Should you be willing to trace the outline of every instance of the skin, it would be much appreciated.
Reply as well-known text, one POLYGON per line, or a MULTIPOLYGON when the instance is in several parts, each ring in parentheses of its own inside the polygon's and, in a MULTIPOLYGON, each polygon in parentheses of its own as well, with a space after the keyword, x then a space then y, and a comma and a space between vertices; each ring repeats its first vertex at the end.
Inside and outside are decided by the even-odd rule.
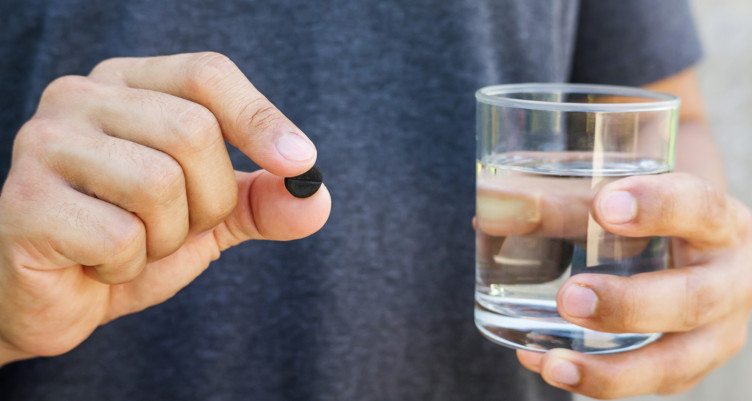
MULTIPOLYGON (((326 222, 332 202, 324 186, 311 198, 297 199, 287 193, 281 177, 302 174, 315 163, 315 150, 304 134, 258 92, 229 59, 213 52, 138 59, 111 59, 99 64, 88 77, 64 77, 51 83, 42 96, 37 113, 20 131, 16 139, 11 170, 0 196, 0 365, 19 359, 63 354, 81 343, 95 328, 111 320, 165 301, 196 277, 224 250, 249 239, 288 240, 311 235, 326 222), (233 171, 223 140, 240 149, 265 170, 249 173, 233 171), (276 144, 299 143, 283 156, 276 144)), ((605 185, 596 195, 590 208, 598 222, 609 231, 629 236, 674 235, 673 269, 626 278, 581 274, 568 279, 559 294, 560 313, 566 320, 595 330, 669 332, 658 341, 639 350, 611 355, 586 355, 559 349, 544 354, 518 351, 518 358, 525 367, 541 374, 549 384, 597 398, 616 398, 656 392, 667 395, 690 387, 740 349, 746 337, 747 314, 752 308, 752 277, 745 261, 752 257, 749 210, 725 193, 721 164, 703 115, 695 74, 691 69, 649 87, 682 96, 677 171, 685 172, 653 177, 632 177, 605 185), (625 214, 607 200, 616 192, 631 194, 637 203, 635 216, 612 223, 608 218, 625 214), (568 291, 573 288, 588 288, 598 296, 590 316, 580 316, 584 298, 568 291)))
POLYGON ((690 69, 647 87, 682 96, 682 103, 677 148, 677 173, 655 176, 634 176, 605 185, 594 197, 591 208, 594 217, 606 230, 626 236, 672 236, 672 269, 627 277, 587 274, 576 275, 567 280, 558 293, 557 302, 560 314, 568 321, 595 330, 614 332, 666 332, 661 339, 638 350, 608 355, 590 355, 559 349, 543 353, 516 351, 523 366, 539 374, 551 385, 599 399, 611 399, 655 393, 671 394, 687 390, 739 351, 745 342, 749 312, 752 308, 752 274, 748 262, 752 257, 751 220, 749 209, 726 193, 720 158, 714 145, 702 108, 696 73, 690 69), (636 205, 624 202, 625 196, 632 196, 636 205))
POLYGON ((30 357, 59 355, 79 345, 98 326, 116 318, 165 301, 199 275, 224 250, 250 239, 282 241, 305 237, 320 229, 328 218, 332 201, 325 186, 310 198, 296 199, 285 190, 282 177, 299 175, 315 164, 316 149, 303 133, 253 87, 251 83, 229 59, 213 52, 149 58, 111 59, 100 63, 87 77, 67 76, 52 82, 44 92, 35 115, 21 128, 14 143, 12 166, 0 198, 0 365, 30 357), (251 173, 233 171, 224 141, 231 143, 264 169, 251 173))

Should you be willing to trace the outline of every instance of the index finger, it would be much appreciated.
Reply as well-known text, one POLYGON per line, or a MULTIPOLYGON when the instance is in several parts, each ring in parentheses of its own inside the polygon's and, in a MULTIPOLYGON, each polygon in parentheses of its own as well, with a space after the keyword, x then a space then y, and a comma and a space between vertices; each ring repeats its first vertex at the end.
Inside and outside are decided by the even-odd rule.
POLYGON ((593 193, 588 182, 582 181, 575 182, 546 176, 508 176, 502 181, 494 178, 492 173, 481 170, 477 179, 476 208, 477 226, 480 231, 495 236, 528 235, 539 237, 578 239, 584 238, 587 232, 587 225, 593 193))
POLYGON ((312 142, 262 94, 252 84, 230 59, 218 53, 206 52, 144 58, 119 58, 106 60, 98 65, 90 74, 93 78, 122 83, 130 87, 167 93, 200 104, 210 110, 217 119, 225 139, 248 156, 261 167, 278 176, 293 176, 301 174, 312 167, 316 158, 316 150, 312 142))

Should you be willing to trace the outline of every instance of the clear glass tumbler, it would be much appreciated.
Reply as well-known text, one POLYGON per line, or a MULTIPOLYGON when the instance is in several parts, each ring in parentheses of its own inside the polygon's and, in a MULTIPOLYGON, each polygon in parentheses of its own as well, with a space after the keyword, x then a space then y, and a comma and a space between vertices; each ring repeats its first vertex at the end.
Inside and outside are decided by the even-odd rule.
POLYGON ((477 91, 476 246, 476 287, 475 322, 482 334, 492 341, 510 347, 540 351, 555 348, 565 348, 588 353, 611 353, 637 348, 658 339, 660 333, 608 333, 589 330, 564 321, 557 312, 556 295, 561 284, 573 274, 598 273, 625 276, 664 269, 667 265, 668 239, 664 237, 637 238, 620 236, 605 231, 590 214, 593 196, 603 185, 627 176, 666 173, 673 169, 679 99, 675 96, 638 88, 597 85, 560 84, 514 84, 486 87, 477 91))

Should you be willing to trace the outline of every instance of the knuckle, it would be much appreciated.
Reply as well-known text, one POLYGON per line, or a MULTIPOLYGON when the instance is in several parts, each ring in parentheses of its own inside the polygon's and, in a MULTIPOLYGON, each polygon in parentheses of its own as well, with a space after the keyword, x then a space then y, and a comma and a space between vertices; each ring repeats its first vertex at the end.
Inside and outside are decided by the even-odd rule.
POLYGON ((100 222, 100 230, 103 249, 111 260, 117 261, 130 260, 145 246, 145 231, 143 225, 137 217, 129 214, 122 214, 119 218, 104 222, 100 222))
POLYGON ((690 387, 691 379, 697 375, 689 371, 683 366, 687 365, 682 361, 680 356, 673 355, 658 363, 662 368, 655 379, 655 383, 651 386, 656 394, 665 395, 676 394, 690 387))
POLYGON ((708 183, 702 183, 701 191, 703 195, 699 204, 703 213, 699 215, 703 217, 703 224, 706 228, 714 231, 722 229, 728 222, 726 217, 728 209, 728 203, 726 195, 708 183))
POLYGON ((182 198, 185 192, 185 180, 182 169, 178 163, 170 157, 165 155, 164 157, 159 157, 149 160, 149 165, 139 182, 140 186, 137 197, 140 203, 148 204, 153 207, 167 206, 182 198))
POLYGON ((197 104, 193 104, 188 106, 180 112, 174 120, 173 135, 173 142, 172 147, 176 149, 184 149, 192 153, 196 153, 216 145, 221 137, 221 132, 218 121, 212 113, 204 107, 197 104))
POLYGON ((659 221, 662 228, 671 227, 675 224, 676 213, 677 211, 677 191, 672 187, 667 187, 665 190, 665 196, 661 199, 659 221))
POLYGON ((708 283, 696 274, 691 271, 686 271, 684 278, 684 292, 683 296, 685 308, 681 324, 684 331, 693 329, 705 323, 711 319, 718 304, 718 297, 715 289, 711 283, 708 283))
POLYGON ((73 75, 66 75, 58 78, 54 80, 47 86, 43 92, 40 100, 40 104, 46 103, 65 102, 69 101, 71 96, 83 96, 87 97, 92 95, 96 88, 96 83, 88 77, 73 75))
POLYGON ((101 75, 112 75, 119 76, 120 72, 123 68, 125 64, 132 60, 131 58, 121 57, 114 58, 110 58, 99 62, 90 72, 90 76, 101 75))
MULTIPOLYGON (((641 309, 638 303, 641 297, 636 287, 632 285, 627 285, 623 291, 619 291, 624 295, 619 296, 623 301, 619 304, 621 308, 619 315, 621 318, 619 324, 621 329, 631 330, 637 327, 641 321, 638 311, 641 309)), ((631 282, 631 278, 627 278, 626 282, 631 282)))
POLYGON ((238 120, 235 126, 242 127, 248 127, 253 131, 262 131, 267 130, 282 121, 284 117, 275 106, 265 98, 257 98, 247 103, 238 115, 238 120))
POLYGON ((229 76, 233 74, 238 70, 236 66, 227 56, 214 52, 202 52, 193 54, 187 59, 187 63, 185 75, 186 83, 191 92, 198 93, 204 92, 204 88, 216 88, 229 76))
POLYGON ((34 117, 23 125, 19 131, 14 141, 14 158, 21 154, 36 154, 43 148, 45 148, 60 141, 63 135, 58 123, 52 119, 40 117, 34 117))

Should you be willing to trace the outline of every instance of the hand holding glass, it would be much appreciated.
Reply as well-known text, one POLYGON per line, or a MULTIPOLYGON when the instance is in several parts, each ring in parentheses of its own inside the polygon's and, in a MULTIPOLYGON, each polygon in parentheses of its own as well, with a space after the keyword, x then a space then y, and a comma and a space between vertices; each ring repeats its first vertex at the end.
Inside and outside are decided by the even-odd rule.
POLYGON ((603 185, 627 176, 643 174, 659 174, 671 171, 674 164, 674 145, 680 99, 670 95, 637 88, 596 85, 550 84, 516 84, 482 88, 476 93, 477 111, 476 296, 475 321, 481 333, 492 341, 516 348, 543 351, 554 348, 563 348, 592 353, 618 352, 640 347, 659 338, 659 333, 605 333, 588 330, 564 321, 556 311, 556 295, 561 284, 573 274, 596 273, 627 276, 666 268, 668 239, 661 237, 637 238, 620 236, 604 231, 590 213, 593 196, 603 185))

